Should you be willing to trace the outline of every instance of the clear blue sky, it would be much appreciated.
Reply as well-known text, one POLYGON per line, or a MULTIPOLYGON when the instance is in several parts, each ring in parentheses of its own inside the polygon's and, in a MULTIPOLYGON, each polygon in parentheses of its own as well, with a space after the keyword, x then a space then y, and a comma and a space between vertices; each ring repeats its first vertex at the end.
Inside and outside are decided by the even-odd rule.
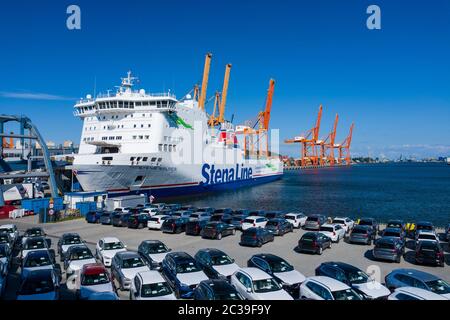
MULTIPOLYGON (((78 143, 82 123, 72 115, 73 99, 93 93, 94 79, 97 78, 97 92, 113 88, 129 68, 140 78, 142 87, 153 92, 170 89, 180 98, 201 78, 205 52, 214 53, 208 96, 222 85, 224 65, 230 61, 233 65, 229 93, 227 115, 235 114, 235 122, 242 122, 255 117, 258 110, 263 106, 269 79, 273 77, 277 81, 273 107, 271 128, 281 128, 281 139, 297 135, 313 126, 319 104, 324 104, 322 135, 330 130, 335 113, 339 113, 338 141, 344 138, 352 121, 356 123, 354 135, 354 154, 397 156, 401 154, 423 156, 450 155, 450 0, 421 1, 338 0, 278 1, 195 0, 121 1, 29 1, 18 0, 2 3, 0 13, 0 113, 27 114, 39 126, 46 139, 61 142, 68 138, 78 143), (371 31, 366 28, 366 7, 374 3, 381 7, 382 29, 371 31), (81 7, 81 31, 71 31, 66 28, 66 7, 74 3, 81 7)), ((298 146, 282 146, 283 153, 296 155, 298 146)))

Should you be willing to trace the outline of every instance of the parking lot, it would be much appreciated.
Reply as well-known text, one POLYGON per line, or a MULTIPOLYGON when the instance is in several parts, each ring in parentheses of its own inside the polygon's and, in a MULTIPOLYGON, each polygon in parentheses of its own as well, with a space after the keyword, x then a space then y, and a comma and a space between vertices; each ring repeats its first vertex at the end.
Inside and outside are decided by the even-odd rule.
MULTIPOLYGON (((255 253, 273 253, 289 261, 295 268, 306 276, 314 275, 315 268, 325 261, 338 261, 345 262, 360 268, 379 278, 380 282, 384 283, 384 277, 394 269, 403 268, 413 268, 434 274, 450 283, 450 255, 447 242, 443 245, 445 252, 445 267, 414 265, 414 241, 409 239, 405 255, 400 263, 374 261, 371 252, 373 246, 349 244, 344 241, 333 244, 331 249, 326 249, 322 255, 316 255, 304 253, 299 253, 295 250, 299 239, 305 231, 301 229, 296 230, 281 237, 276 237, 274 242, 267 243, 260 248, 243 247, 239 245, 240 237, 240 231, 233 236, 228 236, 220 240, 207 240, 197 236, 188 236, 183 233, 179 234, 166 234, 159 231, 151 231, 146 228, 138 230, 95 224, 89 224, 84 220, 75 220, 59 223, 40 225, 52 240, 52 247, 56 249, 58 238, 65 233, 70 232, 78 233, 87 243, 91 250, 95 252, 95 244, 101 237, 112 236, 117 237, 126 244, 129 250, 137 250, 138 245, 144 240, 159 240, 163 242, 174 251, 185 251, 193 256, 201 248, 216 248, 222 250, 235 259, 237 264, 242 267, 246 266, 248 259, 255 253)), ((16 263, 10 272, 4 299, 14 299, 19 285, 18 280, 20 269, 16 263)), ((15 223, 21 232, 29 228, 37 225, 37 217, 31 216, 15 220, 3 220, 0 224, 15 223)), ((61 299, 74 299, 75 295, 64 287, 65 277, 63 270, 63 280, 61 299)), ((128 292, 119 292, 121 299, 128 299, 128 292)))

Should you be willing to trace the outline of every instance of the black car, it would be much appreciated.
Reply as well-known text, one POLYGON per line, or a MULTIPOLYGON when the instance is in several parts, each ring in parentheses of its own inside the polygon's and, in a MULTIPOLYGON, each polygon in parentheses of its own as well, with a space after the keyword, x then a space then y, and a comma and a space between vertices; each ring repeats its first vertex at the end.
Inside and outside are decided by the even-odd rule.
POLYGON ((103 225, 111 225, 112 223, 112 219, 116 212, 110 212, 104 211, 106 212, 102 212, 102 214, 100 216, 100 223, 103 225))
POLYGON ((267 221, 265 228, 268 230, 272 232, 277 236, 281 236, 289 232, 293 232, 293 225, 283 218, 274 218, 267 221))
POLYGON ((9 233, 5 232, 0 232, 0 244, 4 244, 8 245, 12 252, 13 247, 12 249, 13 244, 13 240, 10 235, 9 233))
POLYGON ((137 214, 132 214, 129 216, 127 224, 128 228, 137 229, 141 229, 147 226, 147 223, 150 217, 150 215, 145 213, 141 213, 137 214))
POLYGON ((229 224, 231 223, 233 217, 231 214, 227 213, 215 213, 210 217, 210 221, 213 222, 223 222, 229 224))
POLYGON ((230 280, 232 274, 239 268, 233 259, 224 252, 218 249, 206 248, 198 251, 194 257, 197 262, 202 269, 209 278, 214 279, 218 279, 220 278, 230 280))
POLYGON ((221 222, 208 222, 202 229, 200 233, 200 234, 203 238, 215 239, 220 240, 224 236, 230 235, 234 235, 236 231, 233 225, 228 224, 221 222))
POLYGON ((264 228, 257 228, 253 227, 243 231, 241 235, 241 240, 239 244, 245 246, 253 246, 260 247, 264 244, 268 242, 274 241, 274 237, 273 233, 264 228))
POLYGON ((164 233, 180 233, 185 231, 186 225, 188 221, 188 218, 171 218, 173 217, 166 219, 161 226, 161 231, 164 233))
POLYGON ((63 261, 64 261, 65 257, 64 257, 70 247, 76 245, 82 244, 84 243, 79 234, 75 233, 64 233, 58 241, 57 246, 57 251, 60 256, 61 263, 63 261))
POLYGON ((192 219, 187 222, 185 230, 186 235, 191 235, 196 236, 200 235, 200 233, 203 228, 208 222, 208 220, 204 220, 192 219))
POLYGON ((158 240, 146 240, 141 242, 138 248, 138 252, 140 255, 148 264, 153 269, 160 269, 161 263, 167 253, 171 251, 171 249, 167 247, 164 243, 158 240))
POLYGON ((234 215, 230 223, 231 224, 236 228, 234 229, 241 229, 241 227, 243 220, 248 216, 246 215, 234 215))
POLYGON ((370 226, 373 230, 375 234, 375 235, 379 233, 379 225, 375 219, 373 218, 363 218, 359 219, 358 225, 363 226, 370 226))
POLYGON ((259 216, 264 217, 265 215, 265 210, 250 210, 249 212, 248 210, 247 216, 259 216))
POLYGON ((193 299, 196 300, 244 300, 244 299, 231 284, 226 281, 222 279, 211 279, 209 280, 205 280, 199 283, 199 284, 195 289, 193 295, 193 299))
POLYGON ((262 270, 270 275, 275 278, 280 285, 295 299, 299 297, 299 290, 301 283, 305 280, 305 276, 295 270, 293 266, 288 262, 282 258, 276 255, 263 253, 254 255, 247 261, 247 267, 253 267, 258 268, 262 270))
POLYGON ((132 213, 116 213, 112 218, 112 225, 115 227, 127 227, 128 225, 128 220, 132 213))
POLYGON ((301 252, 307 252, 316 253, 320 255, 322 254, 324 249, 331 248, 332 244, 332 239, 329 237, 319 232, 306 232, 300 239, 298 243, 298 250, 301 252))
POLYGON ((415 260, 416 264, 431 264, 438 265, 441 267, 445 267, 444 253, 442 248, 439 242, 435 241, 419 241, 416 247, 415 254, 415 260))
POLYGON ((19 238, 16 244, 17 245, 20 247, 25 240, 23 240, 27 238, 40 237, 45 237, 46 235, 46 234, 42 228, 38 227, 34 227, 26 230, 23 235, 19 236, 19 238))
POLYGON ((372 300, 373 299, 383 299, 387 297, 385 296, 371 297, 361 290, 360 289, 361 285, 371 282, 373 280, 365 272, 353 266, 346 263, 340 262, 325 262, 315 269, 315 276, 326 276, 335 279, 344 283, 348 285, 363 297, 363 298, 372 300))
POLYGON ((285 215, 282 211, 266 211, 264 214, 265 217, 270 220, 271 219, 280 218, 284 218, 284 214, 285 215))

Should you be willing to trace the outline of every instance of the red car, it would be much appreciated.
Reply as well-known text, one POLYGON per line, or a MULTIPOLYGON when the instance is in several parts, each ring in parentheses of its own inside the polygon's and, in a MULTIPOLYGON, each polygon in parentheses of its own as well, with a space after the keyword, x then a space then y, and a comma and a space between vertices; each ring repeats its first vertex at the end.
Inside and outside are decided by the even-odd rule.
POLYGON ((9 217, 10 212, 16 209, 16 207, 12 205, 3 205, 5 206, 0 206, 0 219, 8 219, 9 217))

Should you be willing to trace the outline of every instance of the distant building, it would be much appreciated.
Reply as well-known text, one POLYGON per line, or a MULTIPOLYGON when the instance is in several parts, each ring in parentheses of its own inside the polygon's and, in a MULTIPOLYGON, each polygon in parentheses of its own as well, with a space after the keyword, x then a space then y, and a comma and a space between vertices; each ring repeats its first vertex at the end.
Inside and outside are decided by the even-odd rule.
POLYGON ((73 146, 73 141, 67 140, 63 142, 63 147, 66 148, 72 148, 73 146))

